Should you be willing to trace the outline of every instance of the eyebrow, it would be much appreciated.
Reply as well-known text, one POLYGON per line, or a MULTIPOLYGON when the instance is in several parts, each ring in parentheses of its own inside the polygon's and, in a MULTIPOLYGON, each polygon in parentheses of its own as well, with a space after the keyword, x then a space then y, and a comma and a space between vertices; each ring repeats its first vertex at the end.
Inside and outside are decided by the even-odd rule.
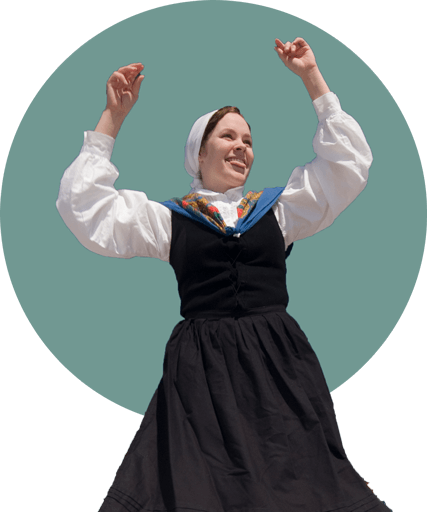
MULTIPOLYGON (((235 130, 231 128, 222 128, 219 133, 221 134, 229 132, 235 133, 233 134, 237 133, 236 130, 235 130)), ((250 133, 248 132, 244 134, 243 137, 247 137, 252 138, 250 133)))

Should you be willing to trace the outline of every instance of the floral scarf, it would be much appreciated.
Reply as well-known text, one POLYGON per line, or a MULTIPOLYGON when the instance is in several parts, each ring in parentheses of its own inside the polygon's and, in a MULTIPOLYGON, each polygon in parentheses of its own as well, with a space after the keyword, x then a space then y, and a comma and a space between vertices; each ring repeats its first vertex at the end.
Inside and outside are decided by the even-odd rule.
POLYGON ((213 205, 203 196, 194 192, 187 195, 182 198, 175 197, 170 200, 160 203, 170 209, 204 224, 208 226, 214 230, 227 236, 239 236, 249 230, 272 206, 277 200, 283 191, 285 187, 276 187, 274 188, 266 188, 259 192, 249 191, 242 199, 240 203, 237 207, 238 219, 236 227, 226 226, 226 225, 218 209, 213 205))
MULTIPOLYGON (((208 202, 206 198, 199 194, 195 193, 191 193, 181 198, 173 198, 170 200, 196 217, 202 218, 213 225, 223 233, 226 233, 226 225, 219 211, 215 206, 208 202)), ((240 203, 237 207, 238 218, 241 219, 248 215, 252 210, 261 196, 262 192, 249 191, 242 199, 240 203)))

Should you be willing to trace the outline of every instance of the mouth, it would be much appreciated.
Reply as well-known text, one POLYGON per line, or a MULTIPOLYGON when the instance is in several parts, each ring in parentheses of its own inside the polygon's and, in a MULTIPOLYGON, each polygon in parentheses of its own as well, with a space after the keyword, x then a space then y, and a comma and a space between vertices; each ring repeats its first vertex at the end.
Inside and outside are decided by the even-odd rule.
POLYGON ((226 161, 232 165, 241 169, 246 169, 246 165, 245 160, 234 157, 231 157, 226 159, 226 161))

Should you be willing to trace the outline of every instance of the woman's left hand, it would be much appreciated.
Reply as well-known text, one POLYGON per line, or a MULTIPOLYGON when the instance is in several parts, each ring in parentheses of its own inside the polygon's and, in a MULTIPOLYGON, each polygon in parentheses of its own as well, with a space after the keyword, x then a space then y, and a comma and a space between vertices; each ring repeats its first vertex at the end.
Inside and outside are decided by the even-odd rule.
POLYGON ((280 39, 275 39, 276 47, 274 48, 279 57, 286 66, 294 73, 301 77, 313 71, 317 66, 314 54, 307 42, 302 37, 298 37, 292 42, 283 43, 280 39))

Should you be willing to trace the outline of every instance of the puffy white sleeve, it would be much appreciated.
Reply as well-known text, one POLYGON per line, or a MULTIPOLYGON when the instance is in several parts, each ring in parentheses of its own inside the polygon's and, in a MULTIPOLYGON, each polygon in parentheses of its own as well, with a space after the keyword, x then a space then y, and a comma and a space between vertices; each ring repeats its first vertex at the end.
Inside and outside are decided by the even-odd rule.
POLYGON ((328 92, 312 102, 318 117, 318 126, 313 142, 313 148, 316 155, 315 159, 306 165, 294 169, 285 189, 273 207, 285 240, 286 248, 293 242, 313 235, 331 225, 336 218, 360 193, 365 188, 368 177, 368 171, 372 162, 372 154, 360 126, 353 118, 342 110, 337 96, 333 92, 328 92))
POLYGON ((84 143, 78 156, 66 170, 61 180, 59 194, 56 204, 58 210, 65 223, 82 245, 93 252, 105 256, 121 258, 131 258, 136 256, 157 258, 169 262, 171 234, 171 211, 159 203, 149 200, 144 192, 127 190, 116 190, 114 184, 119 175, 117 168, 110 161, 115 139, 107 135, 88 130, 84 135, 84 143))

